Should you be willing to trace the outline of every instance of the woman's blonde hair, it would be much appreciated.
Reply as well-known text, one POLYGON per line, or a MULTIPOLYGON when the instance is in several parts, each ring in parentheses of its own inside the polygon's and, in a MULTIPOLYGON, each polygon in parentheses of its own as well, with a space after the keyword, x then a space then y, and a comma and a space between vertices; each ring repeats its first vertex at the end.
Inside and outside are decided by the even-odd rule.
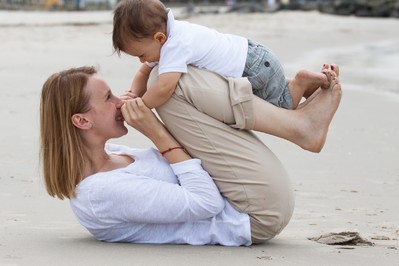
POLYGON ((75 190, 76 186, 83 177, 84 167, 89 160, 86 154, 85 147, 77 128, 72 123, 72 115, 78 113, 83 113, 89 111, 89 96, 84 92, 84 88, 87 83, 89 77, 97 72, 94 67, 81 67, 67 70, 51 75, 44 84, 42 90, 40 108, 40 155, 44 178, 47 191, 51 196, 62 199, 75 197, 75 190))

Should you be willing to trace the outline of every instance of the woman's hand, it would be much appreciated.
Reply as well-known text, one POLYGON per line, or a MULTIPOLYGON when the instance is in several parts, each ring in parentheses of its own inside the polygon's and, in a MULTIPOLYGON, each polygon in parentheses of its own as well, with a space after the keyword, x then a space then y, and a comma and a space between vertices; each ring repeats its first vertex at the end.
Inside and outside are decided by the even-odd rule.
POLYGON ((163 154, 165 159, 167 159, 169 163, 176 163, 191 159, 191 157, 187 154, 185 150, 174 138, 159 119, 155 115, 144 103, 141 98, 136 98, 126 101, 121 108, 122 114, 126 122, 151 140, 160 151, 168 151, 163 154))
POLYGON ((133 127, 152 140, 155 137, 159 134, 163 134, 167 131, 165 127, 155 115, 144 103, 141 98, 130 98, 130 100, 126 100, 124 105, 121 108, 122 114, 125 120, 129 125, 133 127))
POLYGON ((124 102, 137 98, 137 94, 136 96, 132 91, 133 90, 128 90, 126 91, 121 95, 120 100, 121 98, 124 102))

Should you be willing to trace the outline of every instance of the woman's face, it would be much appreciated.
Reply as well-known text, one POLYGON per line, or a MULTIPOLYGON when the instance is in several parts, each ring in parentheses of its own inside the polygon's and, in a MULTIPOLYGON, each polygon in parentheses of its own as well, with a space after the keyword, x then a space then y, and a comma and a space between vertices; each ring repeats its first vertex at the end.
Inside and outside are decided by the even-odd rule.
POLYGON ((85 88, 86 92, 89 96, 90 100, 89 99, 90 110, 86 114, 87 119, 91 124, 91 130, 94 130, 94 134, 105 141, 111 138, 121 137, 127 133, 127 129, 124 124, 124 120, 120 109, 123 104, 122 100, 113 95, 108 85, 100 76, 95 74, 89 77, 88 81, 85 88))

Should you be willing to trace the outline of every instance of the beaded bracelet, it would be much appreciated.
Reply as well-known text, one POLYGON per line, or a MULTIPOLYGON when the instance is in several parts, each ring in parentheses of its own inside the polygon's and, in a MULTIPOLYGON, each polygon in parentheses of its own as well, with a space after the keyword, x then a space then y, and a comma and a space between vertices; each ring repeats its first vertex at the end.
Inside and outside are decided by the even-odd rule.
POLYGON ((184 147, 178 146, 175 147, 173 147, 168 149, 161 152, 160 152, 163 157, 166 153, 167 153, 171 151, 176 149, 180 149, 184 151, 186 154, 187 152, 184 147))

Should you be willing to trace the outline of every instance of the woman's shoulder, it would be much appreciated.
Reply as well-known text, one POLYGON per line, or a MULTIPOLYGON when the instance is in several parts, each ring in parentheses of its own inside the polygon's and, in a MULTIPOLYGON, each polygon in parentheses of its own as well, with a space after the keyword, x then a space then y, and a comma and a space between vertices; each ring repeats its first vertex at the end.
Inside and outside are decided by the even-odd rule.
POLYGON ((120 154, 129 155, 134 157, 138 157, 152 155, 159 153, 157 150, 151 147, 149 148, 134 148, 124 145, 111 143, 107 143, 105 146, 105 150, 107 153, 120 154))
POLYGON ((135 153, 139 151, 139 149, 129 147, 125 145, 110 143, 106 143, 105 147, 105 151, 108 153, 122 154, 126 154, 135 153))
POLYGON ((132 170, 128 167, 120 168, 108 171, 100 172, 95 173, 86 177, 80 181, 76 188, 77 195, 84 198, 89 197, 93 199, 100 199, 107 198, 111 195, 117 193, 121 187, 133 186, 142 182, 147 178, 132 170))
POLYGON ((135 175, 141 176, 143 175, 140 170, 142 168, 148 164, 155 166, 154 164, 160 163, 162 161, 162 157, 159 152, 159 151, 151 147, 149 148, 132 148, 124 145, 109 143, 105 144, 105 151, 109 154, 124 155, 128 155, 134 159, 133 163, 125 167, 115 169, 110 171, 98 172, 84 178, 84 179, 80 182, 86 186, 88 185, 90 186, 93 181, 96 184, 114 182, 109 180, 114 180, 118 178, 124 179, 126 174, 127 175, 131 176, 135 175))

